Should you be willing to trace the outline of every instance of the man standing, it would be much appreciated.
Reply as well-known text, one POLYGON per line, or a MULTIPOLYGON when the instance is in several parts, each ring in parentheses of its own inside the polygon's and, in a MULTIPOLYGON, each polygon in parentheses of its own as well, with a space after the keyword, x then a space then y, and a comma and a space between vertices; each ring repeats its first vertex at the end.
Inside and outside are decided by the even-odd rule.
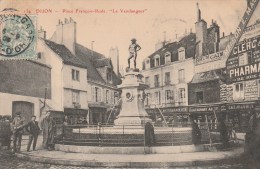
POLYGON ((56 130, 56 125, 54 120, 52 116, 51 118, 50 112, 47 112, 45 116, 43 118, 41 127, 43 131, 43 147, 44 149, 53 150, 54 148, 54 138, 56 130))
POLYGON ((36 116, 32 116, 32 119, 31 120, 26 127, 26 129, 29 133, 29 139, 27 147, 27 151, 30 151, 30 149, 32 141, 33 141, 33 151, 35 151, 37 140, 40 129, 38 125, 38 122, 36 120, 36 116))
POLYGON ((16 115, 17 116, 13 119, 12 124, 13 140, 13 150, 14 154, 16 152, 20 152, 22 138, 24 125, 25 125, 25 120, 22 116, 21 118, 21 112, 17 112, 16 115))
POLYGON ((136 43, 136 39, 134 38, 130 41, 132 42, 130 46, 129 47, 129 55, 130 53, 128 60, 128 68, 130 68, 130 58, 131 60, 134 56, 134 67, 136 70, 136 65, 137 51, 138 51, 142 48, 136 43))

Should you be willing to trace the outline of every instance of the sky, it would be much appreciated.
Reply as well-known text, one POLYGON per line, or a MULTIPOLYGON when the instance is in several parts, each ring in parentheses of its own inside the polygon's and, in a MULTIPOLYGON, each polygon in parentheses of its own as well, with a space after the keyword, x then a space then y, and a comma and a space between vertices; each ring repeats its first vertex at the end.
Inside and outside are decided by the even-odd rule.
POLYGON ((7 7, 15 8, 21 11, 28 10, 35 13, 36 9, 41 10, 46 9, 53 12, 47 13, 37 13, 38 19, 38 29, 40 26, 47 31, 47 38, 50 38, 54 32, 59 19, 63 20, 66 18, 72 17, 77 23, 77 42, 91 49, 91 42, 94 41, 93 46, 94 50, 107 56, 111 47, 119 47, 120 64, 126 66, 128 55, 128 47, 132 38, 136 38, 138 43, 142 48, 138 54, 138 67, 141 67, 141 61, 155 51, 155 44, 159 41, 164 40, 164 31, 166 31, 166 41, 176 41, 176 33, 178 38, 182 37, 186 32, 195 31, 195 24, 197 17, 197 8, 196 4, 198 1, 202 18, 207 22, 209 27, 213 18, 220 26, 221 36, 224 31, 226 35, 235 31, 246 8, 246 0, 84 0, 43 0, 39 1, 31 0, 0 0, 0 9, 7 7), (106 11, 106 13, 74 13, 76 10, 93 10, 106 11), (140 14, 132 13, 124 13, 120 10, 141 10, 140 14), (68 13, 63 13, 62 10, 72 10, 74 14, 68 13))

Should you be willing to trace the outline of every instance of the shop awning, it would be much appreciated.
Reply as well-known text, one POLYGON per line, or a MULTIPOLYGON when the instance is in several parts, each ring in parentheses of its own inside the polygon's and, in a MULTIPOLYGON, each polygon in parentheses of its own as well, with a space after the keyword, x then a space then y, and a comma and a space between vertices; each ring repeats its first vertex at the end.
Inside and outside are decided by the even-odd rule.
MULTIPOLYGON (((53 111, 58 111, 63 112, 64 111, 63 108, 54 103, 52 100, 48 100, 48 98, 45 103, 47 104, 45 105, 48 110, 53 111)), ((44 99, 39 99, 42 104, 42 107, 44 103, 44 99)))
POLYGON ((189 82, 194 84, 197 83, 201 83, 209 81, 218 80, 223 80, 225 79, 222 74, 222 69, 217 69, 219 70, 213 70, 205 72, 197 73, 194 75, 192 80, 193 81, 189 82))

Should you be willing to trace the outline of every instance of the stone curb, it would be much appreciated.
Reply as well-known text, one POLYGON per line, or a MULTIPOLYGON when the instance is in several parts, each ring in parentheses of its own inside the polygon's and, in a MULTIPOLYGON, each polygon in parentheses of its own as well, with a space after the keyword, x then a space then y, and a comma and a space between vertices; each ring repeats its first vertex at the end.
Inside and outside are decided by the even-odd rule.
POLYGON ((150 168, 171 167, 185 167, 192 166, 213 165, 224 164, 222 163, 229 164, 233 164, 237 162, 239 161, 234 157, 225 158, 225 157, 218 159, 213 159, 205 160, 207 159, 202 160, 186 161, 178 162, 174 161, 170 162, 131 162, 132 161, 126 162, 125 161, 119 162, 107 162, 97 161, 77 160, 71 160, 60 158, 51 158, 47 157, 35 156, 30 155, 21 153, 17 153, 16 156, 19 158, 30 161, 42 163, 58 165, 75 166, 97 167, 113 167, 117 168, 122 167, 127 167, 131 168, 132 167, 136 168, 140 167, 145 168, 150 168))

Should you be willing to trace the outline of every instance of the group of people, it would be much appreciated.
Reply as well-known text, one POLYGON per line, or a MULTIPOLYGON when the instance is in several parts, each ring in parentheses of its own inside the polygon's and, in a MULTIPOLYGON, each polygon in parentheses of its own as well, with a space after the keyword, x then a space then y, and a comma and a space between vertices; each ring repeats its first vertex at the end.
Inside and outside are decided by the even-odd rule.
POLYGON ((42 128, 43 136, 43 148, 50 150, 54 149, 54 142, 55 126, 55 122, 51 116, 50 117, 50 112, 47 112, 41 119, 41 124, 40 126, 37 120, 36 122, 36 116, 32 116, 30 121, 27 124, 24 117, 22 117, 20 112, 18 112, 14 118, 11 124, 11 128, 13 140, 13 152, 20 152, 21 150, 21 146, 22 138, 25 129, 29 133, 29 138, 27 146, 27 151, 30 151, 30 149, 33 142, 33 151, 37 150, 36 149, 37 140, 41 130, 42 128))

